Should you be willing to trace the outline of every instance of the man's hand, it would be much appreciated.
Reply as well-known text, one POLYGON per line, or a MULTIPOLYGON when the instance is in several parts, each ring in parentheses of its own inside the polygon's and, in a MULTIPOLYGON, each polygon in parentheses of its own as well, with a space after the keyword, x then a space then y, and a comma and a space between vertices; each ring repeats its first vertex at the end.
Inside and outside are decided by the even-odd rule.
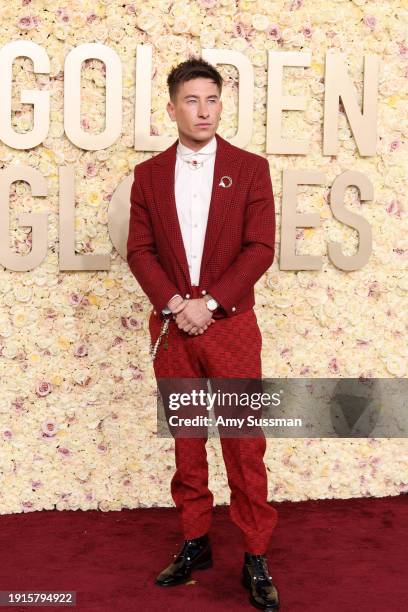
POLYGON ((201 334, 215 321, 212 317, 212 313, 207 309, 205 298, 199 298, 195 299, 189 299, 184 307, 179 311, 175 318, 177 326, 191 335, 196 335, 201 334))
POLYGON ((184 300, 181 296, 176 296, 170 300, 167 306, 171 311, 174 314, 181 312, 184 308, 188 300, 184 300))

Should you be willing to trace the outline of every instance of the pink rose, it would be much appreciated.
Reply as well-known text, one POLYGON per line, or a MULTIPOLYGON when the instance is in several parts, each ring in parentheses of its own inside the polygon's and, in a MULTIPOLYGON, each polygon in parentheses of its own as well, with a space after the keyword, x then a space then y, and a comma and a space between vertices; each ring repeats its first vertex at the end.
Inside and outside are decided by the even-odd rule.
POLYGON ((87 355, 88 354, 88 350, 86 345, 84 344, 80 344, 75 348, 74 355, 76 357, 83 357, 87 355))
POLYGON ((44 434, 48 437, 53 437, 56 433, 58 429, 57 422, 53 419, 47 419, 42 425, 42 430, 44 434))
POLYGON ((400 148, 401 142, 398 138, 397 140, 392 141, 390 144, 390 151, 393 151, 399 148, 400 148))
POLYGON ((399 44, 398 42, 399 51, 399 55, 404 59, 408 59, 408 47, 404 42, 400 42, 399 44))
POLYGON ((133 302, 132 305, 132 311, 141 312, 143 312, 143 305, 139 302, 133 302))
POLYGON ((52 392, 52 384, 46 381, 42 381, 37 384, 36 390, 36 394, 40 397, 44 397, 48 395, 52 392))
POLYGON ((235 37, 240 38, 248 39, 251 33, 252 29, 252 28, 241 23, 235 23, 233 27, 233 33, 235 37))
POLYGON ((98 20, 98 16, 93 12, 91 12, 87 14, 86 19, 88 24, 90 24, 97 20, 98 20))
POLYGON ((364 24, 368 26, 371 30, 374 30, 376 28, 377 22, 375 16, 369 15, 365 15, 363 19, 364 24))
POLYGON ((126 328, 127 329, 139 329, 143 326, 140 320, 134 317, 130 316, 131 317, 121 317, 122 326, 126 328))
POLYGON ((312 28, 309 26, 307 25, 302 28, 302 32, 305 37, 306 38, 310 38, 312 35, 312 28))
POLYGON ((97 174, 97 166, 92 162, 88 162, 85 168, 85 176, 88 177, 95 177, 97 174))
POLYGON ((74 292, 70 294, 68 299, 69 299, 70 306, 71 305, 75 307, 79 305, 83 299, 84 296, 80 294, 74 292))
POLYGON ((132 369, 132 378, 135 380, 142 380, 144 377, 144 375, 142 371, 136 366, 130 365, 130 369, 132 369))
POLYGON ((381 292, 381 287, 378 281, 372 281, 374 282, 370 283, 369 288, 368 297, 378 297, 381 292))
POLYGON ((400 202, 397 200, 393 199, 387 207, 386 210, 389 215, 401 218, 401 214, 402 210, 400 202))
POLYGON ((22 17, 17 24, 20 29, 25 30, 30 30, 34 28, 36 24, 36 22, 34 18, 30 16, 25 16, 27 17, 22 17))
POLYGON ((338 362, 336 358, 332 358, 329 363, 329 369, 332 373, 337 374, 339 373, 340 369, 338 362))
POLYGON ((281 36, 281 32, 278 26, 274 24, 267 27, 266 32, 267 38, 270 39, 275 40, 279 40, 281 36))

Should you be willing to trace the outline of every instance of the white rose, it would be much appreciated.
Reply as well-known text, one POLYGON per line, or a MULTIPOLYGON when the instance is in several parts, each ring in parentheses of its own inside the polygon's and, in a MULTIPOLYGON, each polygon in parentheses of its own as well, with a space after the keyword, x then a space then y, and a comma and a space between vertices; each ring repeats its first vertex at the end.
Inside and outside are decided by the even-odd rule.
POLYGON ((190 27, 191 23, 189 19, 185 17, 179 17, 175 19, 174 23, 173 28, 172 27, 174 33, 179 34, 186 33, 190 31, 190 27))
POLYGON ((401 357, 395 355, 391 355, 384 360, 384 362, 386 367, 389 372, 397 377, 404 377, 406 373, 407 369, 407 363, 405 359, 401 357))
POLYGON ((255 29, 259 31, 262 31, 266 29, 269 24, 269 20, 267 16, 265 15, 260 14, 256 14, 252 16, 252 24, 255 29))
POLYGON ((7 358, 12 359, 16 356, 21 349, 20 345, 16 342, 12 341, 9 341, 3 346, 2 355, 7 358))
POLYGON ((31 300, 32 296, 32 288, 28 286, 21 285, 17 285, 14 289, 14 295, 17 301, 24 302, 28 302, 31 300))
POLYGON ((26 326, 28 322, 29 318, 28 314, 26 310, 27 309, 19 308, 15 308, 13 313, 12 316, 12 322, 14 327, 18 328, 22 328, 26 326))
POLYGON ((247 41, 243 38, 234 38, 230 43, 232 48, 239 51, 245 51, 246 48, 247 50, 248 45, 247 41))

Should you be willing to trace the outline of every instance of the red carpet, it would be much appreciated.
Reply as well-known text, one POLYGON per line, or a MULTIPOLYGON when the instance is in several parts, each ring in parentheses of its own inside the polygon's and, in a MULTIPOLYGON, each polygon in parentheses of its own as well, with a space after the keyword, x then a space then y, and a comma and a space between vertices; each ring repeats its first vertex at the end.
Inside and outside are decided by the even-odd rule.
MULTIPOLYGON (((1 516, 1 590, 74 590, 78 592, 76 611, 131 612, 140 610, 174 612, 183 610, 198 612, 256 610, 247 601, 247 593, 239 583, 243 552, 239 532, 229 519, 227 507, 217 507, 214 512, 212 539, 215 562, 212 569, 194 573, 196 583, 167 589, 156 587, 152 582, 157 573, 166 566, 181 544, 175 510, 166 508, 127 510, 106 513, 95 511, 47 511, 1 516)), ((273 503, 279 512, 279 521, 269 550, 270 570, 279 589, 283 611, 344 612, 406 612, 408 604, 408 496, 402 495, 396 497, 273 503)), ((39 609, 26 606, 1 609, 26 610, 39 609)), ((71 609, 52 606, 44 610, 71 609)))

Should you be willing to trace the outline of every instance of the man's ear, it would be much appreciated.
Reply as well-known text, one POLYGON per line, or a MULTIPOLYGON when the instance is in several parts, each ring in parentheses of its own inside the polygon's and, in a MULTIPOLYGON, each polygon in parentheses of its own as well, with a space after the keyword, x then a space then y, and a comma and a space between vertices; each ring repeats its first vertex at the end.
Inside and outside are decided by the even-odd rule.
POLYGON ((177 120, 175 118, 175 112, 173 103, 169 100, 166 106, 166 109, 168 113, 171 120, 173 121, 177 120))

